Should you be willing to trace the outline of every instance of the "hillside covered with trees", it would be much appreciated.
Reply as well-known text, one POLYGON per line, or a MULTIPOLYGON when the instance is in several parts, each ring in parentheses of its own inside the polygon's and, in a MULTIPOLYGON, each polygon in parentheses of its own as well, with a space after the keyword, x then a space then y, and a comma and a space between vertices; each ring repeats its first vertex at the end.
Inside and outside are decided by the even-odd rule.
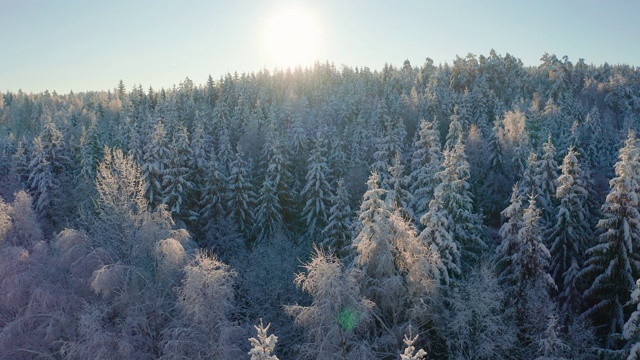
POLYGON ((452 64, 386 65, 379 71, 317 63, 314 67, 231 75, 197 84, 188 78, 172 89, 128 88, 122 80, 115 90, 64 94, 0 92, 0 358, 13 359, 242 359, 640 359, 640 181, 640 70, 626 65, 593 65, 544 53, 538 67, 526 67, 517 57, 492 52, 488 55, 457 57, 452 64))

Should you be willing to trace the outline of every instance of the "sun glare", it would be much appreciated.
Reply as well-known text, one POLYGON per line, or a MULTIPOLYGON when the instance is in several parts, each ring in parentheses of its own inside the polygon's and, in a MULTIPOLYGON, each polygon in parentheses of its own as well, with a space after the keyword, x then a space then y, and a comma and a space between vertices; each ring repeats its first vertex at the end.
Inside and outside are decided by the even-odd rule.
POLYGON ((279 67, 294 67, 298 65, 305 66, 311 65, 314 61, 318 59, 320 43, 320 30, 319 25, 316 19, 310 11, 306 9, 293 7, 289 7, 274 11, 268 19, 264 33, 264 42, 270 61, 279 67))

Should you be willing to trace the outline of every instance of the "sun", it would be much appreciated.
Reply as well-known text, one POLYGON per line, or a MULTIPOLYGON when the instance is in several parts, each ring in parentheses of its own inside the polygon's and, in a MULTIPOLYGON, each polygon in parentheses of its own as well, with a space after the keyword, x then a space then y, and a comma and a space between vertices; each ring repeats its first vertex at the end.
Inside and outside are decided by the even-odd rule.
POLYGON ((318 59, 320 46, 320 28, 317 20, 313 13, 308 9, 290 6, 289 7, 277 9, 268 18, 264 32, 264 42, 270 62, 281 68, 299 66, 309 66, 318 59))

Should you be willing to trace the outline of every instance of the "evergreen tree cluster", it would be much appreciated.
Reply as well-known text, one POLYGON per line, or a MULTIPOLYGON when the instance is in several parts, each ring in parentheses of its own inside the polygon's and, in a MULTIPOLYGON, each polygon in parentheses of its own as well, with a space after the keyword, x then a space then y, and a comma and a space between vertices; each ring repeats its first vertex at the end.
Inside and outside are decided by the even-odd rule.
POLYGON ((400 69, 387 64, 380 70, 317 63, 312 67, 222 76, 197 86, 189 78, 170 89, 127 89, 123 81, 112 91, 60 94, 0 92, 0 358, 240 359, 565 359, 640 358, 640 140, 640 70, 624 65, 592 65, 544 53, 539 67, 525 67, 518 58, 491 51, 489 55, 458 57, 450 64, 437 65, 429 58, 419 68, 406 61, 400 69))

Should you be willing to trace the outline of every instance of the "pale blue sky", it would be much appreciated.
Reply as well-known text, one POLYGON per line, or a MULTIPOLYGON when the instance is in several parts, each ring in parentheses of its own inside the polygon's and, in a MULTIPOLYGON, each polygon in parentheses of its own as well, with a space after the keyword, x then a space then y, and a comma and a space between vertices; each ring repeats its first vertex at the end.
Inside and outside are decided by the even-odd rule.
POLYGON ((197 84, 204 83, 210 73, 216 79, 228 72, 248 72, 282 67, 267 51, 263 34, 268 20, 278 10, 294 4, 311 14, 318 25, 321 44, 317 51, 318 60, 332 62, 337 65, 362 66, 379 69, 387 62, 399 67, 406 58, 419 67, 428 56, 437 63, 452 62, 456 55, 463 57, 468 53, 487 55, 492 47, 500 54, 509 53, 521 59, 527 65, 538 65, 543 52, 553 53, 560 57, 567 55, 574 64, 580 57, 593 64, 601 63, 640 65, 640 28, 637 17, 640 12, 640 0, 585 0, 405 1, 357 0, 278 1, 114 0, 0 0, 0 90, 38 92, 47 90, 59 92, 113 89, 122 78, 129 89, 134 84, 157 88, 169 87, 189 77, 197 84))

